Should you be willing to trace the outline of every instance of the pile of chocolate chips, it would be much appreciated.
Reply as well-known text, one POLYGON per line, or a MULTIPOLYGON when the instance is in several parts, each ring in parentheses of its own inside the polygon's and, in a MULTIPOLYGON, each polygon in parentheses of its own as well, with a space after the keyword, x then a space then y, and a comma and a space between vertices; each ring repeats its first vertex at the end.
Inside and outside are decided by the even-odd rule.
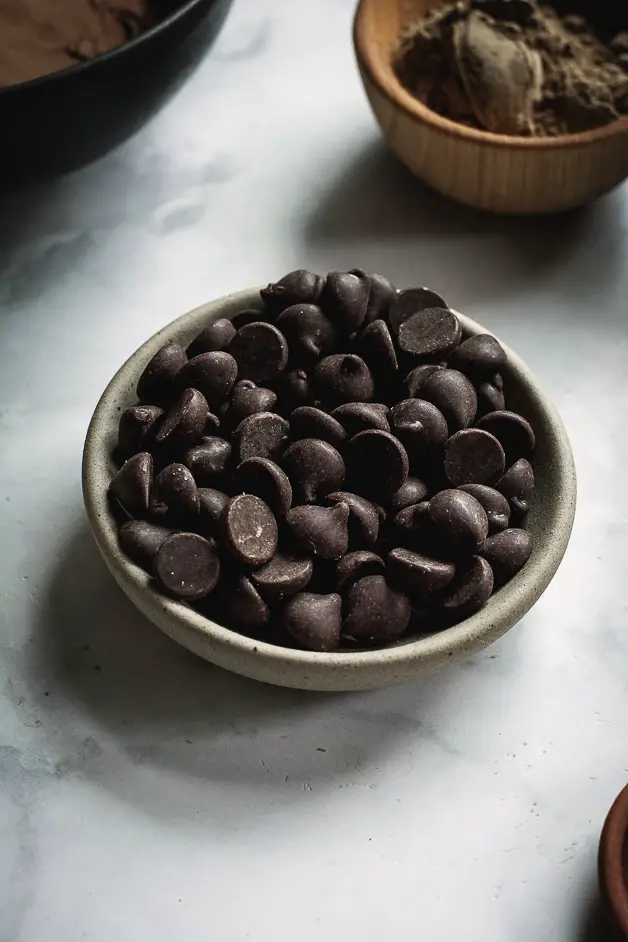
POLYGON ((127 556, 152 575, 162 590, 223 624, 258 638, 319 651, 390 643, 407 634, 437 631, 474 613, 527 562, 533 546, 529 532, 522 526, 535 488, 531 459, 536 439, 527 419, 506 409, 501 371, 507 359, 503 349, 490 334, 463 339, 459 320, 439 295, 426 288, 397 291, 386 277, 357 270, 319 275, 299 269, 261 291, 262 307, 210 323, 187 348, 171 342, 154 354, 137 383, 139 404, 122 412, 115 458, 119 468, 110 485, 110 498, 121 522, 118 539, 127 556))

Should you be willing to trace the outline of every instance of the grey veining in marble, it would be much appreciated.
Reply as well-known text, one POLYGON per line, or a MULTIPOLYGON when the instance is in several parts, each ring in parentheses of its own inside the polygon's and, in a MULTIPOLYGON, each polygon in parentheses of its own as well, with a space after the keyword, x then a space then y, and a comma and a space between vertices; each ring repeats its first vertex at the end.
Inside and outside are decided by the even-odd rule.
POLYGON ((192 942, 378 939, 483 942, 594 942, 596 844, 606 809, 628 778, 628 601, 628 518, 624 507, 627 393, 628 202, 623 188, 587 210, 548 220, 495 220, 448 204, 419 186, 381 147, 353 65, 350 35, 353 0, 318 0, 315 6, 282 0, 238 0, 216 47, 196 75, 148 128, 120 151, 69 178, 0 200, 0 942, 164 942, 178 936, 192 942), (501 335, 527 359, 555 398, 570 432, 579 472, 580 500, 572 544, 552 587, 521 625, 490 650, 450 672, 407 687, 369 694, 322 696, 264 688, 218 671, 175 647, 141 618, 117 590, 94 549, 83 519, 79 475, 83 434, 103 386, 126 356, 161 324, 210 297, 276 277, 300 264, 323 270, 357 265, 385 272, 402 285, 427 283, 501 335))

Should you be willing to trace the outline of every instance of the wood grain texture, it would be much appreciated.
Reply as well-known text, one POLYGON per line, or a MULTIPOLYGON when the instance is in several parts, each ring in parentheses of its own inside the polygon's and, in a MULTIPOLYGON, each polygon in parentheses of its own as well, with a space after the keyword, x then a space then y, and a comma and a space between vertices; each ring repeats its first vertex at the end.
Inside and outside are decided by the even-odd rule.
POLYGON ((375 116, 389 145, 399 158, 421 179, 450 198, 473 207, 497 213, 534 214, 562 211, 588 203, 617 185, 628 176, 628 117, 589 132, 541 139, 500 135, 465 127, 440 116, 423 105, 401 86, 392 68, 391 62, 400 29, 430 9, 441 4, 444 0, 360 0, 355 17, 354 42, 358 64, 365 89, 375 116))

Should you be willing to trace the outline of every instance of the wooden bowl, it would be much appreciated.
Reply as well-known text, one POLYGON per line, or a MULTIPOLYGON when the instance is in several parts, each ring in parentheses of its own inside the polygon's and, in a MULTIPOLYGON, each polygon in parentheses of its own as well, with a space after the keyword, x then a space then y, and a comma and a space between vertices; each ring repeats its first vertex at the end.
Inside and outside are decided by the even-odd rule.
POLYGON ((628 939, 628 786, 626 786, 617 797, 609 812, 604 825, 600 841, 598 859, 598 869, 600 888, 614 934, 611 938, 628 939))
POLYGON ((392 56, 401 29, 420 18, 427 10, 442 5, 443 0, 360 0, 354 22, 354 42, 359 68, 368 98, 384 135, 393 151, 422 181, 456 201, 481 209, 499 213, 534 214, 566 210, 589 202, 622 182, 628 175, 628 119, 624 118, 606 126, 584 133, 546 138, 530 138, 501 135, 470 128, 447 119, 430 110, 401 85, 392 67, 392 56))
MULTIPOLYGON (((352 690, 374 688, 410 681, 420 675, 466 657, 501 637, 532 607, 549 584, 562 560, 571 532, 575 509, 576 487, 574 463, 567 435, 556 411, 525 364, 505 346, 509 361, 502 372, 508 403, 532 422, 536 437, 535 468, 538 490, 527 524, 534 537, 534 549, 526 566, 504 587, 495 593, 480 612, 448 629, 428 636, 408 638, 382 649, 321 653, 287 648, 256 640, 213 622, 186 605, 163 596, 149 576, 126 557, 118 547, 117 526, 108 504, 107 489, 115 468, 112 459, 121 411, 137 402, 135 388, 144 367, 161 346, 173 340, 187 346, 200 330, 220 317, 232 317, 240 310, 261 307, 258 289, 249 289, 200 307, 167 325, 136 351, 112 379, 99 402, 89 426, 83 454, 83 494, 89 521, 100 552, 115 579, 141 612, 178 643, 219 666, 251 678, 278 685, 315 690, 352 690)), ((487 332, 478 323, 458 314, 465 335, 487 332)))

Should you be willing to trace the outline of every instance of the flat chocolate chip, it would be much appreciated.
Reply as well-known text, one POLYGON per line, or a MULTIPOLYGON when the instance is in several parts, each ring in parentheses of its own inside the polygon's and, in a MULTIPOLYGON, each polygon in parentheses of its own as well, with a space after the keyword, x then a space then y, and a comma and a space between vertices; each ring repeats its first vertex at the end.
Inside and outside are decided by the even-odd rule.
POLYGON ((392 432, 399 438, 413 460, 431 452, 443 445, 448 438, 448 429, 446 420, 438 408, 430 402, 420 399, 413 398, 399 401, 390 411, 390 423, 392 432))
POLYGON ((352 437, 360 432, 370 429, 378 429, 384 431, 390 431, 388 417, 388 407, 381 403, 349 402, 341 405, 333 410, 332 415, 344 428, 348 436, 352 437))
POLYGON ((394 515, 405 508, 423 501, 428 492, 427 486, 423 481, 416 477, 409 476, 397 491, 392 496, 389 503, 390 509, 394 515))
POLYGON ((240 494, 230 499, 223 513, 222 528, 225 542, 234 557, 241 563, 254 567, 260 566, 269 561, 275 553, 277 546, 278 533, 276 520, 267 504, 258 497, 251 494, 240 494))
POLYGON ((278 282, 269 284, 266 288, 261 290, 260 294, 267 308, 271 312, 279 313, 289 306, 299 303, 316 303, 320 297, 325 281, 324 277, 306 270, 299 269, 285 275, 278 282))
POLYGON ((285 337, 274 325, 259 320, 239 329, 228 350, 237 362, 239 379, 249 379, 259 383, 277 378, 285 369, 288 362, 288 345, 285 337))
POLYGON ((365 318, 365 323, 368 324, 380 317, 386 315, 392 302, 396 297, 397 292, 394 286, 389 279, 380 274, 374 273, 368 273, 361 269, 352 269, 350 273, 367 281, 369 288, 369 293, 365 318))
POLYGON ((368 280, 357 275, 346 272, 333 271, 329 273, 321 297, 321 305, 334 324, 337 324, 344 333, 351 335, 359 329, 365 319, 370 291, 370 286, 368 280))
POLYGON ((367 325, 360 337, 357 346, 357 350, 376 377, 386 380, 394 376, 398 368, 397 358, 393 341, 388 326, 384 320, 379 318, 367 325))
POLYGON ((125 460, 138 452, 146 450, 151 443, 155 433, 156 428, 164 413, 159 406, 134 406, 123 411, 120 417, 118 432, 118 440, 116 455, 123 460, 125 460))
POLYGON ((531 501, 535 488, 535 479, 532 467, 527 459, 519 459, 510 467, 496 485, 496 489, 508 500, 513 511, 521 515, 526 514, 529 510, 531 501))
POLYGON ((317 408, 312 406, 298 406, 292 413, 290 417, 291 436, 295 440, 306 438, 320 439, 337 448, 341 448, 347 438, 347 434, 341 423, 337 419, 317 408))
POLYGON ((137 396, 141 403, 164 405, 169 405, 175 394, 175 378, 188 359, 184 349, 179 344, 171 343, 161 348, 152 358, 146 366, 137 383, 137 396))
POLYGON ((281 600, 302 591, 310 581, 313 571, 313 562, 308 558, 295 558, 282 555, 277 553, 271 560, 252 574, 250 578, 262 596, 269 601, 281 600))
POLYGON ((349 442, 346 448, 346 457, 348 469, 353 485, 358 492, 381 502, 386 502, 401 486, 407 478, 409 470, 408 456, 401 442, 390 433, 378 430, 367 430, 356 435, 349 442))
POLYGON ((109 494, 118 501, 129 515, 142 515, 148 510, 150 495, 153 479, 153 459, 150 453, 142 452, 133 456, 126 461, 111 480, 109 487, 109 494))
POLYGON ((488 519, 482 505, 468 493, 457 489, 444 489, 437 494, 429 501, 429 517, 440 536, 454 549, 473 550, 485 540, 488 534, 488 519))
POLYGON ((284 516, 290 508, 292 501, 292 489, 289 478, 277 464, 269 459, 260 457, 244 460, 238 467, 234 477, 234 486, 239 491, 253 494, 261 498, 271 509, 276 516, 284 516))
POLYGON ((325 358, 318 363, 314 371, 314 382, 318 391, 325 401, 333 405, 337 405, 349 402, 363 402, 373 399, 374 384, 372 375, 367 365, 359 356, 352 354, 334 354, 325 358))
POLYGON ((481 484, 464 484, 460 489, 470 494, 481 504, 487 515, 489 526, 489 535, 505 530, 509 526, 510 506, 505 496, 495 489, 481 484))
POLYGON ((224 511, 230 499, 228 495, 216 489, 199 487, 197 490, 199 501, 199 508, 198 529, 213 537, 217 536, 219 532, 220 522, 224 511))
POLYGON ((427 288, 423 287, 399 291, 395 299, 391 302, 389 312, 389 320, 392 331, 396 335, 401 325, 412 316, 429 308, 436 308, 447 309, 447 305, 441 296, 427 288))
POLYGON ((338 343, 338 334, 333 324, 318 306, 310 304, 297 304, 285 309, 278 318, 277 325, 286 338, 289 347, 291 363, 303 365, 307 368, 313 367, 319 359, 334 352, 338 343))
POLYGON ((516 413, 505 410, 489 413, 482 417, 476 425, 492 434, 501 442, 505 452, 507 465, 511 465, 515 461, 521 458, 530 459, 535 448, 535 437, 531 426, 523 417, 516 413))
POLYGON ((420 397, 420 392, 421 388, 428 378, 436 372, 444 369, 443 366, 436 364, 421 364, 410 371, 407 375, 405 380, 405 384, 407 391, 409 397, 420 397))
POLYGON ((220 563, 212 544, 201 536, 191 533, 175 533, 166 539, 161 545, 154 558, 154 575, 160 586, 169 594, 176 598, 191 602, 206 597, 214 588, 218 580, 220 572, 220 563))
POLYGON ((466 484, 491 484, 498 480, 503 473, 505 465, 505 455, 500 442, 490 433, 477 428, 461 430, 449 438, 445 445, 444 469, 448 480, 455 487, 466 484))
POLYGON ((304 503, 314 503, 328 493, 341 487, 345 477, 345 466, 343 458, 337 450, 327 442, 317 439, 301 439, 288 447, 283 455, 282 464, 292 484, 298 501, 304 503))
POLYGON ((282 614, 282 623, 287 632, 306 649, 321 652, 335 651, 339 646, 342 623, 341 616, 341 597, 335 593, 321 595, 309 592, 301 592, 293 597, 286 605, 282 614))
POLYGON ((478 555, 474 556, 457 571, 454 579, 444 593, 442 600, 443 607, 445 612, 459 619, 470 616, 482 608, 488 600, 493 590, 494 580, 493 573, 487 561, 478 555))
POLYGON ((258 457, 265 457, 273 460, 278 457, 288 437, 289 431, 289 423, 279 415, 269 412, 260 412, 243 419, 237 427, 232 438, 234 451, 238 464, 249 458, 258 457))
POLYGON ((286 516, 287 523, 299 544, 309 553, 325 559, 335 560, 344 555, 348 548, 348 529, 349 507, 342 502, 331 507, 322 507, 313 505, 293 507, 286 516))
POLYGON ((447 423, 450 433, 454 432, 471 425, 475 417, 477 408, 477 397, 474 387, 466 376, 457 370, 447 369, 440 369, 428 376, 420 387, 420 394, 421 398, 433 403, 441 411, 447 423))
POLYGON ((496 584, 501 585, 507 582, 523 567, 530 557, 533 546, 532 539, 527 530, 512 528, 488 537, 477 552, 487 560, 493 570, 496 584))
POLYGON ((229 415, 235 426, 245 418, 259 412, 272 412, 277 401, 277 394, 272 390, 258 386, 250 380, 240 380, 233 388, 229 415))
POLYGON ((220 318, 204 329, 192 342, 187 349, 187 354, 191 359, 201 354, 226 350, 236 333, 236 329, 231 320, 224 318, 220 318))
POLYGON ((167 509, 169 516, 176 519, 196 516, 199 511, 200 504, 195 480, 188 467, 180 463, 170 463, 156 476, 151 496, 151 504, 163 505, 167 509))
POLYGON ((455 576, 455 567, 452 563, 443 561, 403 548, 395 548, 388 553, 388 568, 391 580, 397 584, 415 600, 424 599, 444 589, 455 576))
POLYGON ((210 417, 210 412, 206 399, 199 390, 191 388, 183 391, 177 401, 169 410, 161 422, 155 436, 156 444, 174 443, 182 445, 192 445, 199 441, 203 435, 210 417))
POLYGON ((385 565, 381 557, 369 550, 358 550, 348 553, 339 559, 336 565, 336 586, 338 590, 347 588, 360 579, 372 575, 383 575, 385 571, 385 565))
POLYGON ((199 443, 186 451, 184 458, 184 463, 191 472, 198 486, 207 487, 212 487, 222 482, 227 470, 232 449, 229 441, 217 436, 204 436, 199 443))
POLYGON ((355 582, 349 590, 346 602, 347 610, 344 627, 345 633, 353 638, 370 642, 388 643, 398 639, 406 630, 410 621, 411 609, 409 600, 406 595, 391 588, 383 575, 374 575, 364 577, 355 582))
POLYGON ((456 348, 461 338, 461 329, 457 318, 453 312, 446 308, 440 307, 433 307, 412 315, 399 326, 397 342, 400 350, 413 356, 435 356, 448 357, 456 348))
POLYGON ((242 574, 232 583, 225 586, 221 595, 221 606, 227 621, 250 631, 255 631, 264 627, 270 619, 270 610, 250 579, 242 574))
POLYGON ((237 373, 237 363, 230 353, 223 351, 200 354, 187 362, 176 377, 180 389, 193 388, 197 389, 203 394, 209 405, 216 407, 222 403, 228 396, 235 382, 237 373))
POLYGON ((481 334, 469 338, 461 343, 453 353, 449 365, 473 377, 486 377, 499 370, 504 366, 507 360, 506 353, 496 339, 488 334, 481 334))
POLYGON ((172 530, 140 520, 129 520, 121 525, 119 531, 119 541, 121 549, 134 562, 148 572, 152 571, 153 559, 164 540, 172 534, 172 530))
POLYGON ((343 502, 348 506, 350 511, 348 525, 350 543, 356 545, 364 544, 370 546, 374 545, 378 538, 380 518, 375 506, 368 500, 350 492, 344 491, 339 491, 327 494, 326 501, 335 504, 343 502))

